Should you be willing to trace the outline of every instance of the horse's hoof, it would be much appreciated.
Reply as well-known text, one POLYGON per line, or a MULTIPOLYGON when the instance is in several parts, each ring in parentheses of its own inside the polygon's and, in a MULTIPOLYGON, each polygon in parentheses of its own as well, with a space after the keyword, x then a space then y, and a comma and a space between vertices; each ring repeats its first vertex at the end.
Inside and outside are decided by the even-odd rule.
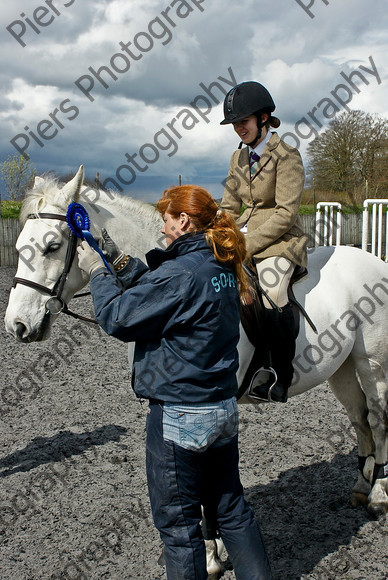
POLYGON ((388 505, 386 504, 381 503, 379 504, 372 504, 368 505, 367 509, 369 514, 375 519, 377 520, 386 515, 388 511, 388 505))
POLYGON ((213 580, 217 580, 221 577, 223 573, 223 569, 222 564, 218 556, 218 548, 216 540, 205 540, 206 554, 207 569, 208 573, 208 578, 213 578, 213 580))
POLYGON ((367 505, 368 501, 368 495, 358 492, 353 492, 350 501, 352 506, 355 507, 367 505))

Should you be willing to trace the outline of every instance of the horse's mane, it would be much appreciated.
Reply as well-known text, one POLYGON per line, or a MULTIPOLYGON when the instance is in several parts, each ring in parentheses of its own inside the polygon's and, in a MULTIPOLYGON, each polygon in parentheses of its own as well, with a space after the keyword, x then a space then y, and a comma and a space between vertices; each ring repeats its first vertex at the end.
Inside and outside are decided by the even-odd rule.
POLYGON ((24 198, 20 214, 20 220, 23 226, 29 214, 36 215, 45 207, 43 206, 50 204, 62 209, 63 205, 63 201, 61 200, 60 189, 63 186, 55 176, 47 175, 41 179, 45 180, 40 182, 27 192, 24 198))
POLYGON ((81 194, 81 198, 83 197, 88 201, 93 203, 94 193, 97 190, 99 194, 99 199, 104 207, 111 205, 121 209, 123 213, 134 214, 139 217, 143 217, 148 220, 154 221, 159 223, 161 218, 159 213, 151 204, 131 198, 131 197, 119 194, 110 190, 108 191, 95 189, 91 193, 92 200, 88 200, 88 196, 84 194, 92 190, 84 185, 81 194))
MULTIPOLYGON (((61 190, 64 185, 58 178, 47 173, 31 190, 27 192, 22 207, 20 214, 20 220, 23 226, 29 214, 37 215, 44 210, 45 205, 52 205, 65 212, 67 208, 62 195, 61 190)), ((107 191, 82 185, 80 200, 91 204, 99 202, 104 206, 112 206, 119 207, 124 213, 133 214, 150 220, 156 223, 160 221, 160 215, 152 205, 146 203, 117 193, 112 191, 107 191)))

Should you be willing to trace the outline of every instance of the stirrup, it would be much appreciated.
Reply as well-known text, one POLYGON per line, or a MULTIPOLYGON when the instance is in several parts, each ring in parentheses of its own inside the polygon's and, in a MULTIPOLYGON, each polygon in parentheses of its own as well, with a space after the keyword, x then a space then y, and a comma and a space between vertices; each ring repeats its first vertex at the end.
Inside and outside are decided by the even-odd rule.
POLYGON ((277 374, 275 370, 271 367, 266 368, 262 367, 257 370, 253 376, 247 392, 248 397, 263 402, 274 402, 271 398, 271 392, 273 388, 277 382, 277 374), (261 397, 254 392, 254 389, 268 383, 271 383, 268 392, 268 397, 266 398, 261 397))

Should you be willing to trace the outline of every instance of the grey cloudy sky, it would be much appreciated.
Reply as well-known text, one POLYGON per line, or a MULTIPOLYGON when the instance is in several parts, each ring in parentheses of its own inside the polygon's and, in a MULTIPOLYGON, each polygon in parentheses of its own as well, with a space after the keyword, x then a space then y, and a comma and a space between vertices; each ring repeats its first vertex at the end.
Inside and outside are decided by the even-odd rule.
POLYGON ((116 185, 134 198, 155 201, 166 186, 177 182, 180 173, 183 182, 193 182, 207 187, 215 197, 221 197, 231 153, 239 143, 231 126, 220 126, 224 94, 236 81, 257 80, 269 89, 277 106, 276 113, 283 122, 277 132, 300 150, 306 163, 306 145, 340 111, 358 109, 388 117, 387 81, 388 71, 388 1, 380 0, 371 4, 365 0, 195 0, 14 0, 2 3, 1 15, 0 86, 0 162, 17 151, 27 153, 39 173, 52 170, 60 174, 76 171, 81 162, 92 179, 97 171, 108 186, 116 185))

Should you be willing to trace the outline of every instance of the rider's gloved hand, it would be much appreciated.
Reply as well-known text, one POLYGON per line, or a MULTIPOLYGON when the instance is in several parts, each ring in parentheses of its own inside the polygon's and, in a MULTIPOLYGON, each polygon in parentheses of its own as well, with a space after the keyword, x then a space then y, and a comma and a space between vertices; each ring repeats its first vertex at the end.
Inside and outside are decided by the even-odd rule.
POLYGON ((102 238, 103 236, 102 250, 108 262, 114 265, 121 259, 125 256, 124 252, 121 250, 111 238, 105 228, 102 228, 102 238))
POLYGON ((93 272, 101 268, 105 268, 105 265, 100 254, 93 249, 86 241, 82 241, 82 243, 78 246, 77 250, 78 256, 78 263, 80 268, 84 271, 91 276, 93 272))

